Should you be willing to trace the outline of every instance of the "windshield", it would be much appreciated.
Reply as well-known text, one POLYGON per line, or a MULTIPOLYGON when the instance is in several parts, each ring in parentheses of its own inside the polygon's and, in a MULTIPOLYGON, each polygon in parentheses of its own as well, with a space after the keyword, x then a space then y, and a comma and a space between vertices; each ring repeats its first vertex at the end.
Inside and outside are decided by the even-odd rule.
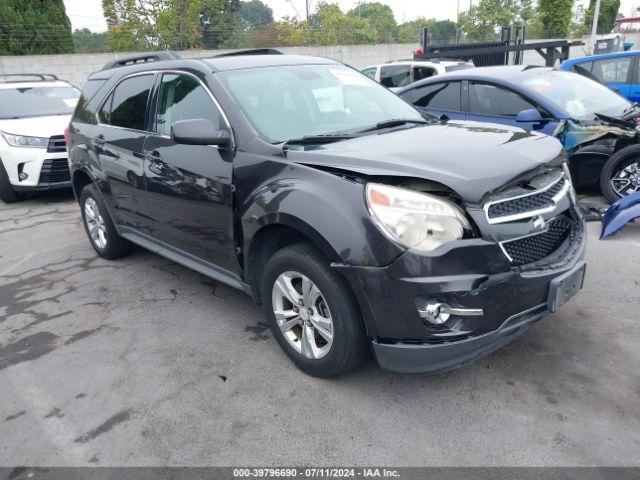
POLYGON ((401 119, 420 121, 424 120, 417 110, 377 83, 360 73, 342 65, 299 65, 295 66, 259 68, 224 72, 219 76, 249 120, 263 138, 272 143, 280 143, 291 139, 309 136, 356 132, 388 120, 401 119))
POLYGON ((71 86, 61 86, 59 87, 29 87, 5 89, 0 89, 0 118, 6 119, 52 115, 72 114, 74 109, 80 95, 80 91, 76 88, 71 86))
POLYGON ((599 83, 572 72, 548 70, 538 72, 519 81, 522 85, 538 93, 566 112, 573 118, 579 120, 593 120, 598 113, 614 117, 621 117, 626 109, 630 107, 631 103, 599 83))

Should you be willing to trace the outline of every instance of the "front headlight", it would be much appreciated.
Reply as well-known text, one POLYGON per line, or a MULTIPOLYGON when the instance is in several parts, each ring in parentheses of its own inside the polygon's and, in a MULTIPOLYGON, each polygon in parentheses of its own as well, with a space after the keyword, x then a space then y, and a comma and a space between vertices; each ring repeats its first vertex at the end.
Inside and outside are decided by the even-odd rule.
POLYGON ((457 240, 462 238, 465 230, 470 230, 470 225, 463 213, 455 204, 428 194, 381 184, 368 183, 366 187, 366 199, 369 210, 377 226, 392 240, 406 247, 423 251, 430 251, 449 241, 457 240))
POLYGON ((49 142, 49 138, 36 137, 28 136, 16 135, 4 132, 1 132, 3 137, 9 145, 16 147, 46 148, 49 142))

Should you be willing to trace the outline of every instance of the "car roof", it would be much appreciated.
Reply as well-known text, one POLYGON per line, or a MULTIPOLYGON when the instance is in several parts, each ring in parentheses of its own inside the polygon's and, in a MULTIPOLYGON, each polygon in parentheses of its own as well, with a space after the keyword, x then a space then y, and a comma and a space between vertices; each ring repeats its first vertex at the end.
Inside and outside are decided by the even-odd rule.
POLYGON ((0 90, 7 89, 33 88, 46 87, 66 87, 73 86, 68 82, 61 80, 57 81, 17 81, 5 83, 0 82, 0 90))
POLYGON ((263 55, 247 55, 225 56, 205 58, 190 58, 153 61, 109 68, 104 68, 89 75, 88 80, 106 80, 116 76, 120 78, 136 73, 151 71, 205 67, 205 69, 214 72, 219 72, 235 70, 281 66, 306 65, 343 65, 339 62, 322 57, 296 55, 267 54, 263 55))
POLYGON ((594 55, 571 59, 564 61, 563 64, 571 65, 603 59, 617 58, 633 56, 640 55, 640 51, 622 51, 624 52, 606 53, 602 54, 594 55))
POLYGON ((518 66, 502 66, 480 67, 451 71, 444 74, 428 78, 414 83, 402 89, 396 93, 400 94, 413 88, 426 84, 456 79, 465 80, 492 81, 500 80, 508 82, 511 82, 520 78, 528 76, 535 72, 548 71, 554 70, 550 67, 544 67, 516 65, 518 66))

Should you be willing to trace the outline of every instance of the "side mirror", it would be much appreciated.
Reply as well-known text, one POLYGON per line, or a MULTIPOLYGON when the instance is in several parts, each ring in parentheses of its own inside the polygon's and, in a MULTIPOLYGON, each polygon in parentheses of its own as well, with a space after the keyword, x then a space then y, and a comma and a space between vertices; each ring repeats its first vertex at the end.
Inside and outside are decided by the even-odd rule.
POLYGON ((195 145, 213 145, 225 147, 231 145, 231 134, 226 130, 217 130, 211 121, 207 119, 190 119, 188 120, 182 120, 174 122, 171 126, 171 139, 178 144, 195 145))
POLYGON ((519 112, 516 117, 516 121, 522 123, 540 123, 544 121, 544 120, 539 110, 535 109, 528 109, 519 112))

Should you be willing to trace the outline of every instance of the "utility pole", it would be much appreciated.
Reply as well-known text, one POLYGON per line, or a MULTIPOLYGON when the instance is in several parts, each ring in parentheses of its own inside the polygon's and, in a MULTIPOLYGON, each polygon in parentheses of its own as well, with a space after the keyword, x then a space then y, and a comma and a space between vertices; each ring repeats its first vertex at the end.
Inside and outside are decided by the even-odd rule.
POLYGON ((306 17, 307 23, 309 20, 310 2, 312 0, 305 0, 306 13, 306 17))
POLYGON ((596 0, 595 8, 594 9, 593 20, 590 39, 589 44, 590 54, 593 54, 595 47, 597 31, 597 28, 599 17, 601 2, 601 0, 596 0))

